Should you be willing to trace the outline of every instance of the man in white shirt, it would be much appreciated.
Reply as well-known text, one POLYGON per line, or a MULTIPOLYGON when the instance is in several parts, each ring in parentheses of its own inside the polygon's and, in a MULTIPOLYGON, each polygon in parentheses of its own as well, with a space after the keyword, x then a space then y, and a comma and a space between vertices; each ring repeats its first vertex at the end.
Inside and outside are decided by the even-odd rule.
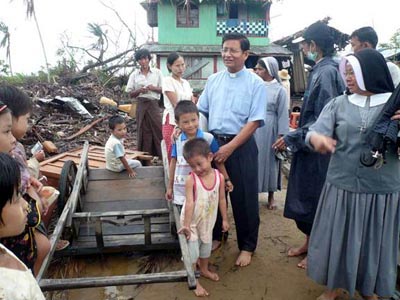
POLYGON ((135 70, 130 76, 126 87, 126 91, 131 98, 135 98, 138 100, 136 112, 137 132, 137 149, 161 157, 161 142, 162 138, 161 121, 161 113, 158 103, 162 90, 162 74, 160 70, 150 67, 151 53, 146 49, 140 49, 135 52, 135 60, 140 64, 140 69, 135 70))
MULTIPOLYGON (((376 49, 378 41, 378 37, 376 31, 372 27, 366 26, 368 27, 362 27, 356 30, 350 35, 350 41, 354 54, 364 48, 371 48, 376 49)), ((387 60, 387 65, 393 81, 395 89, 400 82, 400 71, 399 67, 395 64, 387 60)))

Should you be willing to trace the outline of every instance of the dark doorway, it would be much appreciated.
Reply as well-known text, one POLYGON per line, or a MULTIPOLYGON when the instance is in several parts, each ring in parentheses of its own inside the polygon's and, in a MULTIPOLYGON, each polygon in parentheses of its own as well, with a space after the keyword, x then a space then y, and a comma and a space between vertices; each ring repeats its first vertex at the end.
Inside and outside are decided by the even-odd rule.
POLYGON ((238 19, 239 17, 239 7, 237 3, 230 3, 229 10, 229 19, 238 19))

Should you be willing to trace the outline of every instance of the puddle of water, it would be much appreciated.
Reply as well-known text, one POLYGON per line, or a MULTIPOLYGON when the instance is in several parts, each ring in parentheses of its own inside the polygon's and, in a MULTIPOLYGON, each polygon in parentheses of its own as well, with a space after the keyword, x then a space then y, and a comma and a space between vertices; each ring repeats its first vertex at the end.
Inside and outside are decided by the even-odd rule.
MULTIPOLYGON (((165 255, 165 253, 154 253, 149 257, 137 253, 128 255, 121 254, 115 255, 109 255, 94 257, 67 258, 65 262, 57 263, 58 266, 62 265, 67 270, 57 272, 63 276, 56 275, 51 277, 75 278, 80 277, 114 276, 121 275, 144 273, 145 269, 156 268, 155 272, 163 272, 166 267, 171 263, 176 263, 178 257, 173 254, 169 255, 165 255)), ((132 300, 140 294, 145 285, 139 286, 132 285, 128 286, 115 286, 95 288, 90 288, 69 290, 59 291, 51 293, 47 293, 47 299, 56 300, 132 300)))

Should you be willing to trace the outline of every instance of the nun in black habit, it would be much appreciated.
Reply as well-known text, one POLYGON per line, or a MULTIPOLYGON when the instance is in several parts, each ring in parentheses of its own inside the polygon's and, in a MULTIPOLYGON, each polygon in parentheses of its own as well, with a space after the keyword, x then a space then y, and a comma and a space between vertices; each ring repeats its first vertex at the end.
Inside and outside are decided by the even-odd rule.
POLYGON ((336 98, 326 105, 318 119, 310 128, 305 141, 311 148, 320 153, 332 153, 325 182, 316 213, 308 249, 308 275, 317 282, 327 286, 328 290, 317 299, 332 300, 337 298, 336 288, 347 289, 352 297, 357 289, 364 299, 378 299, 377 297, 390 297, 395 293, 400 224, 400 162, 397 156, 397 147, 394 143, 388 146, 386 154, 386 163, 376 167, 365 167, 360 160, 360 155, 365 148, 367 133, 376 119, 380 117, 382 109, 394 90, 393 83, 384 58, 379 52, 373 49, 364 49, 357 53, 344 58, 339 66, 351 95, 343 95, 336 98))

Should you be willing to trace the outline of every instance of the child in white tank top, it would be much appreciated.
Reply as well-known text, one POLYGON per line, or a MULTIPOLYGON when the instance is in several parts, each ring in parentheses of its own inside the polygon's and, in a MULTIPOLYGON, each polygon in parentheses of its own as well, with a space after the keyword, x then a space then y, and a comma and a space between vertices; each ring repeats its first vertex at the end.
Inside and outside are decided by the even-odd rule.
MULTIPOLYGON (((201 275, 215 281, 219 280, 218 275, 208 269, 208 261, 211 253, 212 241, 212 232, 216 220, 218 207, 219 207, 223 221, 222 227, 224 232, 229 229, 225 196, 225 186, 224 177, 219 171, 212 168, 211 163, 213 156, 210 151, 210 147, 207 141, 201 138, 196 138, 188 141, 184 146, 183 153, 184 157, 191 168, 192 172, 186 181, 186 199, 183 205, 181 216, 181 229, 177 232, 185 235, 188 241, 189 253, 195 269, 198 260, 201 275)), ((194 293, 198 296, 208 296, 209 294, 198 282, 194 293)))

